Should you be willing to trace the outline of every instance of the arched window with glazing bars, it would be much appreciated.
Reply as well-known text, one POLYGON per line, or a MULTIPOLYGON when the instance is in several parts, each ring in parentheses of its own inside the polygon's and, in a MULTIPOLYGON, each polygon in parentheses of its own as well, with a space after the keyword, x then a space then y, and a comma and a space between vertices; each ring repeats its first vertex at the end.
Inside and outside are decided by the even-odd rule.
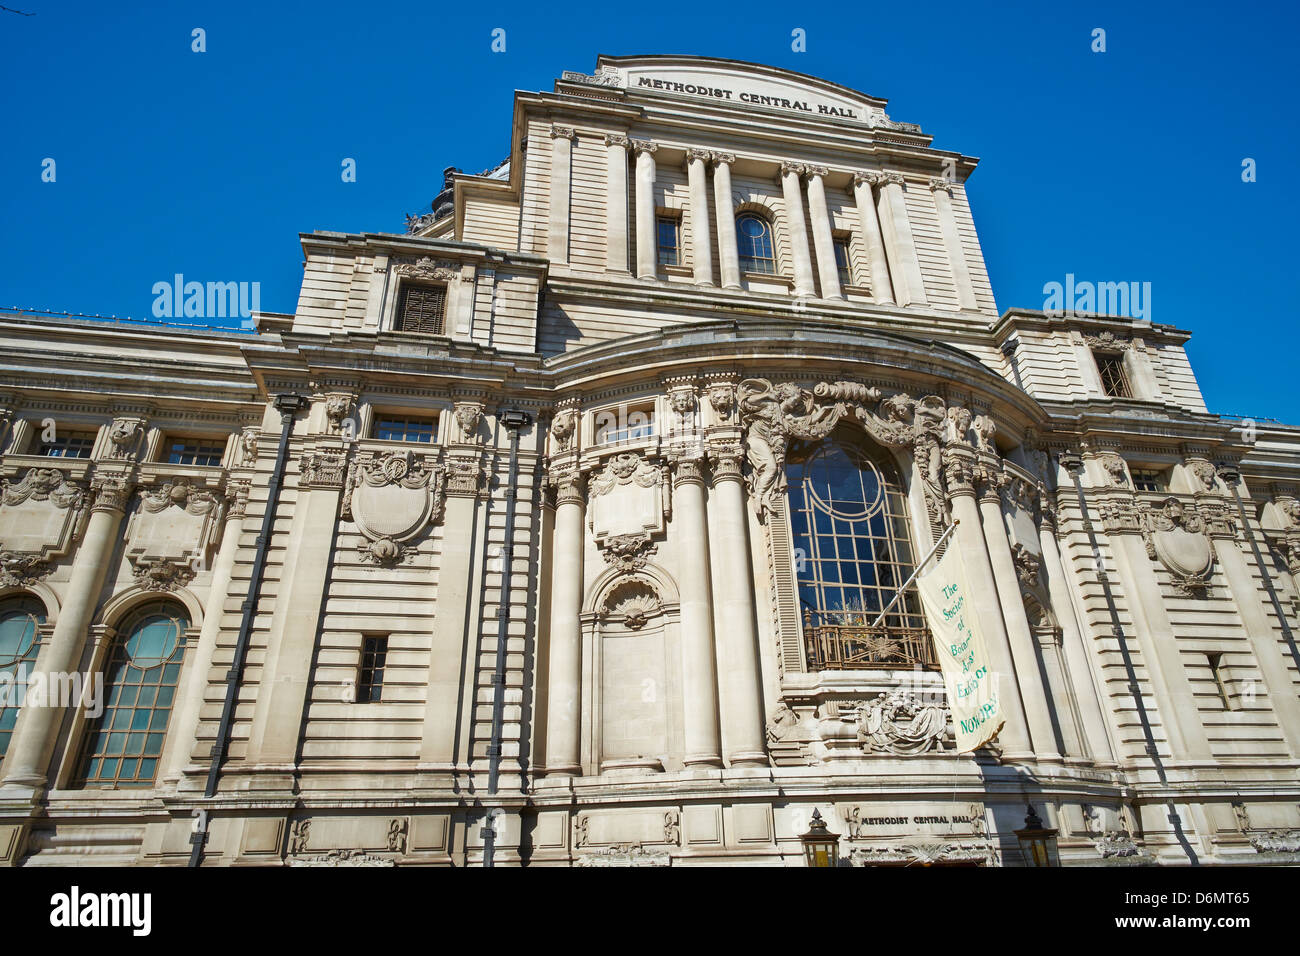
POLYGON ((738 216, 736 222, 736 234, 740 268, 746 272, 773 274, 777 271, 772 229, 771 223, 755 213, 747 212, 738 216))
POLYGON ((912 574, 915 560, 906 507, 906 497, 891 460, 880 450, 842 428, 822 442, 792 442, 787 455, 786 470, 794 551, 794 571, 802 615, 808 667, 813 670, 837 669, 935 667, 936 662, 915 586, 910 584, 877 626, 876 621, 912 574))
POLYGON ((6 753, 25 695, 29 675, 35 664, 40 645, 38 627, 45 622, 45 607, 39 600, 29 596, 11 597, 0 603, 0 761, 6 753))
POLYGON ((173 601, 158 601, 137 610, 127 619, 109 650, 104 665, 104 712, 86 729, 84 746, 76 783, 89 787, 147 787, 153 784, 175 698, 183 657, 188 615, 184 608, 173 601))

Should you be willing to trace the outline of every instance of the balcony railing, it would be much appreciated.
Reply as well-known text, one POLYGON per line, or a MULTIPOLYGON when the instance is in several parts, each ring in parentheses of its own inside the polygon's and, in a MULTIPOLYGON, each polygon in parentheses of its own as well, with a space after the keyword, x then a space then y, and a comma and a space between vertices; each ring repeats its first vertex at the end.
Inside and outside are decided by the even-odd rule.
POLYGON ((888 669, 920 667, 927 669, 938 669, 938 664, 929 630, 925 628, 913 628, 884 625, 876 629, 866 625, 827 622, 809 609, 804 612, 804 633, 809 670, 840 669, 888 669))

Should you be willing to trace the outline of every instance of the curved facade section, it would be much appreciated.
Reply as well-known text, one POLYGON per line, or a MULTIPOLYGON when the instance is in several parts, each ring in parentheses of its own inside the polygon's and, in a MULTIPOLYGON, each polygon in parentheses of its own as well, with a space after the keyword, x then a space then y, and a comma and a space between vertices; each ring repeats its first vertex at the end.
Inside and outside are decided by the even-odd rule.
POLYGON ((1017 865, 1026 802, 1055 831, 1063 864, 1293 863, 1300 858, 1300 650, 1300 431, 1207 414, 1177 327, 1096 314, 997 311, 965 188, 977 162, 886 113, 885 100, 786 70, 700 57, 601 57, 593 73, 564 73, 551 91, 516 95, 508 160, 476 176, 449 167, 435 206, 401 233, 304 233, 305 277, 294 314, 258 314, 253 331, 95 323, 18 314, 0 316, 0 352, 12 374, 0 394, 0 686, 24 684, 26 697, 0 710, 0 843, 9 864, 271 865, 800 865, 813 811, 828 821, 852 865, 1017 865), (961 563, 1002 705, 1000 733, 974 752, 960 752, 930 619, 910 578, 939 559, 961 563))

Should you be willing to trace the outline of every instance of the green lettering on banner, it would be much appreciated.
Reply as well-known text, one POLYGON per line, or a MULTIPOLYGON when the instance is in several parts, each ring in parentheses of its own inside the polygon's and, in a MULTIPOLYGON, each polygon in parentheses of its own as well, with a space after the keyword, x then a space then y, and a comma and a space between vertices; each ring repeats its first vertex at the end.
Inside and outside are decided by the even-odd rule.
POLYGON ((1004 721, 996 694, 995 673, 991 671, 978 619, 968 613, 967 598, 969 591, 958 549, 951 547, 929 572, 917 578, 917 586, 932 634, 944 681, 957 735, 957 751, 963 753, 973 751, 994 737, 1004 721))

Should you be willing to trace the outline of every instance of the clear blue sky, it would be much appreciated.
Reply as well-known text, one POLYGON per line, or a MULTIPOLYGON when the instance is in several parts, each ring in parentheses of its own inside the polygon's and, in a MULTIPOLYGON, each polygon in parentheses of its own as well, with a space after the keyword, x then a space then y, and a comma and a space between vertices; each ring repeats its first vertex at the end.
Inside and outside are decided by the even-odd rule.
POLYGON ((447 164, 478 172, 507 153, 513 91, 547 89, 563 69, 592 70, 597 53, 689 53, 763 62, 817 75, 889 99, 893 119, 919 123, 942 146, 982 158, 968 188, 1000 309, 1043 306, 1043 284, 1073 273, 1082 280, 1152 282, 1152 320, 1192 330, 1190 353, 1211 410, 1300 421, 1296 393, 1296 230, 1300 215, 1295 63, 1297 16, 1295 3, 910 3, 868 5, 765 3, 518 4, 514 3, 55 3, 48 0, 2 0, 34 17, 0 12, 0 69, 5 73, 0 178, 0 305, 136 316, 151 315, 153 284, 180 272, 192 279, 261 282, 263 310, 293 311, 301 275, 299 231, 403 231, 403 213, 426 212, 447 164), (506 29, 506 53, 490 52, 491 30, 506 29), (194 27, 206 30, 207 53, 190 52, 194 27), (357 183, 341 182, 344 157, 357 160, 357 183), (1106 29, 1106 53, 1091 52, 1091 30, 1106 29), (1241 163, 1257 160, 1258 182, 1242 183, 1241 163), (791 51, 791 30, 807 32, 807 53, 791 51), (56 160, 56 182, 40 182, 44 158, 56 160))

